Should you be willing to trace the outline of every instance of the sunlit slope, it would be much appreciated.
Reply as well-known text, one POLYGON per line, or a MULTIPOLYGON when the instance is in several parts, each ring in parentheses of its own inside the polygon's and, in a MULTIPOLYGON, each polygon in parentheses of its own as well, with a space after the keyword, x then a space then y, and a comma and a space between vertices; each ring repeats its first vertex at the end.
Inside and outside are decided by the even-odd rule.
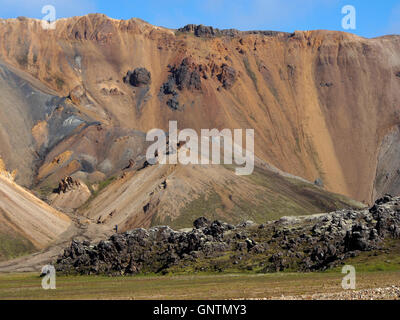
POLYGON ((194 220, 201 216, 205 216, 210 219, 220 219, 233 223, 251 220, 261 223, 289 215, 302 215, 332 211, 339 208, 360 207, 360 204, 345 197, 330 193, 318 187, 297 178, 284 176, 265 168, 257 167, 252 176, 239 176, 235 174, 234 168, 221 165, 191 165, 187 166, 177 165, 156 165, 137 171, 130 172, 118 178, 79 211, 94 220, 111 228, 118 224, 120 230, 125 230, 137 227, 147 227, 155 225, 168 225, 177 228, 190 228, 194 220))
MULTIPOLYGON (((245 33, 229 32, 215 36, 193 33, 190 28, 178 31, 153 26, 138 19, 116 20, 97 14, 58 20, 56 30, 43 30, 39 20, 21 18, 2 21, 0 25, 0 58, 10 65, 28 74, 74 105, 74 112, 106 125, 145 132, 153 128, 167 129, 169 120, 178 120, 179 128, 255 128, 255 151, 257 156, 283 170, 311 181, 321 178, 327 190, 347 195, 360 201, 372 202, 375 194, 381 194, 383 190, 397 190, 397 180, 390 178, 394 185, 375 182, 377 175, 395 174, 392 158, 384 160, 383 165, 378 163, 383 139, 399 124, 398 109, 400 98, 400 36, 391 36, 374 39, 366 39, 342 32, 314 31, 288 33, 256 32, 245 33), (146 87, 133 87, 122 80, 128 72, 143 67, 151 73, 151 83, 146 87), (176 76, 175 96, 163 87, 172 76, 176 76), (388 168, 389 172, 382 173, 380 167, 388 168)), ((18 164, 10 154, 7 163, 13 170, 18 164)), ((76 165, 63 170, 69 173, 83 169, 76 165)), ((54 158, 38 164, 46 167, 54 158)), ((42 124, 33 123, 39 133, 42 124)), ((25 128, 24 133, 29 137, 30 128, 25 128)))
POLYGON ((7 258, 13 257, 36 250, 45 248, 59 237, 71 224, 70 218, 58 212, 10 180, 0 175, 0 260, 7 258))

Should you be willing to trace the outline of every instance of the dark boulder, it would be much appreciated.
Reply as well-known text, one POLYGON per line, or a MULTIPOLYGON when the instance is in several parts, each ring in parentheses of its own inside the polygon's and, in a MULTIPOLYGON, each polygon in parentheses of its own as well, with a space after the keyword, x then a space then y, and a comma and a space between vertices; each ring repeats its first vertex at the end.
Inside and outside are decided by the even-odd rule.
POLYGON ((190 90, 201 90, 201 79, 200 74, 193 62, 189 58, 185 58, 178 67, 172 68, 171 72, 177 86, 179 90, 187 89, 190 90))
POLYGON ((136 68, 133 72, 129 71, 128 72, 124 79, 124 82, 136 87, 138 87, 147 86, 151 84, 151 74, 147 69, 143 68, 136 68))
MULTIPOLYGON (((393 197, 390 195, 387 195, 383 196, 383 197, 376 200, 375 204, 379 206, 380 205, 382 205, 390 202, 393 201, 393 197)), ((374 207, 375 208, 374 206, 372 209, 372 211, 374 207)))
POLYGON ((345 240, 345 247, 346 251, 354 251, 358 250, 361 251, 366 251, 371 249, 372 247, 370 241, 370 232, 366 226, 362 224, 355 224, 357 225, 353 226, 352 230, 347 232, 345 240))
POLYGON ((199 229, 207 227, 210 225, 210 221, 206 218, 205 217, 201 217, 197 219, 193 222, 194 228, 199 229))
POLYGON ((161 92, 165 95, 174 95, 174 96, 178 94, 175 89, 175 81, 173 77, 169 77, 168 81, 163 84, 161 88, 161 92))
POLYGON ((321 178, 317 178, 314 183, 315 185, 322 188, 324 187, 324 183, 322 179, 321 178))
POLYGON ((192 60, 191 58, 186 58, 182 60, 180 65, 172 67, 173 66, 169 66, 170 75, 168 76, 168 80, 161 86, 159 96, 160 100, 163 100, 165 96, 170 96, 167 100, 166 104, 170 108, 175 111, 180 109, 179 96, 178 90, 180 91, 184 90, 197 91, 202 91, 201 76, 200 71, 202 66, 197 66, 192 60))
POLYGON ((227 64, 223 64, 221 73, 218 75, 218 79, 222 84, 225 89, 229 89, 233 86, 237 79, 237 74, 236 70, 232 67, 228 66, 227 64))
POLYGON ((208 235, 210 235, 215 238, 220 238, 222 237, 225 230, 226 230, 225 225, 221 222, 217 220, 211 223, 211 224, 207 229, 206 227, 204 233, 208 235))
POLYGON ((180 106, 178 99, 174 96, 174 97, 168 100, 167 102, 167 106, 173 110, 179 110, 180 106))
POLYGON ((244 241, 246 241, 248 251, 249 251, 257 245, 257 243, 253 240, 248 238, 244 241))

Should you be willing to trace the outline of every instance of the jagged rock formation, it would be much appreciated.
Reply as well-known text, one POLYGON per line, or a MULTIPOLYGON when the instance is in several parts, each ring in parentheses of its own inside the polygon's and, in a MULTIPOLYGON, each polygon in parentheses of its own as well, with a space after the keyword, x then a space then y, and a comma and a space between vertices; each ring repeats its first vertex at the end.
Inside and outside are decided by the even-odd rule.
POLYGON ((60 182, 58 188, 54 189, 52 194, 49 195, 48 200, 49 204, 55 208, 61 211, 66 212, 76 209, 80 207, 90 198, 91 194, 89 189, 86 184, 79 180, 75 179, 71 177, 64 177, 60 182))
POLYGON ((202 67, 195 64, 192 59, 186 58, 177 66, 170 66, 168 80, 164 83, 160 89, 160 97, 163 102, 163 96, 173 96, 167 100, 166 104, 173 110, 177 110, 180 108, 179 99, 179 94, 177 90, 181 91, 185 89, 187 90, 194 91, 194 90, 201 91, 201 79, 200 74, 203 70, 202 67))
POLYGON ((133 72, 129 70, 127 74, 124 78, 124 82, 130 84, 135 87, 147 86, 151 84, 151 73, 145 68, 136 68, 133 72))
POLYGON ((178 67, 172 67, 170 71, 171 72, 171 76, 179 90, 187 89, 190 90, 201 90, 201 81, 199 71, 194 63, 191 59, 185 58, 182 62, 178 67))
POLYGON ((195 36, 200 37, 212 38, 213 37, 225 35, 226 36, 232 36, 232 37, 237 35, 240 33, 239 31, 234 29, 226 30, 221 30, 210 26, 198 25, 190 24, 188 25, 187 25, 182 28, 178 29, 179 32, 188 33, 193 33, 195 36))
POLYGON ((359 211, 346 210, 310 217, 285 218, 259 226, 250 221, 235 226, 218 221, 211 222, 204 218, 197 219, 194 223, 195 229, 189 232, 178 232, 166 227, 154 227, 148 230, 138 229, 114 235, 108 240, 92 245, 88 242, 73 241, 57 261, 57 271, 87 274, 110 274, 117 275, 153 272, 168 272, 168 270, 183 270, 191 266, 195 271, 214 270, 222 271, 233 266, 240 268, 244 266, 249 270, 262 266, 262 272, 271 272, 287 270, 304 271, 324 270, 336 265, 347 258, 356 256, 362 251, 379 249, 385 239, 400 239, 400 198, 386 196, 378 201, 371 209, 359 211), (218 258, 226 263, 217 265, 212 258, 218 258))
POLYGON ((225 64, 223 64, 221 73, 222 74, 218 75, 219 82, 220 81, 225 89, 230 89, 236 81, 237 79, 237 73, 235 69, 225 64))
POLYGON ((57 189, 54 190, 53 193, 61 194, 62 193, 66 193, 69 191, 79 188, 81 185, 82 184, 78 181, 70 177, 65 177, 65 178, 61 180, 57 189))
POLYGON ((186 33, 192 33, 198 37, 211 38, 223 36, 233 37, 241 35, 254 34, 259 34, 268 36, 283 35, 290 35, 289 33, 272 31, 240 31, 236 29, 223 29, 223 30, 209 26, 190 24, 178 29, 179 32, 186 33))

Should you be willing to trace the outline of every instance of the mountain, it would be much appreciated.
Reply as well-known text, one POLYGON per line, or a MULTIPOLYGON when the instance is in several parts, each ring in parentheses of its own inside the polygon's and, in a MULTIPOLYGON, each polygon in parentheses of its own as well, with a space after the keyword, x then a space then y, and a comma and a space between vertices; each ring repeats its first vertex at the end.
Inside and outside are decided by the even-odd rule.
POLYGON ((82 215, 102 225, 112 228, 117 224, 122 232, 137 227, 148 227, 160 225, 167 225, 180 229, 191 227, 193 221, 200 216, 204 216, 211 220, 223 219, 228 222, 236 224, 246 220, 251 220, 261 223, 279 218, 283 216, 304 215, 333 211, 339 208, 361 208, 362 204, 339 195, 328 192, 308 182, 264 166, 260 163, 251 176, 238 176, 232 167, 216 165, 177 165, 173 166, 161 165, 126 172, 120 177, 112 181, 110 185, 79 209, 82 215))
POLYGON ((72 225, 71 220, 65 215, 57 211, 14 182, 9 174, 4 169, 0 158, 0 257, 0 261, 46 248, 54 242, 64 232, 72 225))
POLYGON ((260 224, 285 216, 313 214, 363 206, 360 202, 371 204, 386 193, 397 195, 400 189, 400 118, 400 35, 369 39, 342 32, 326 31, 299 31, 293 32, 219 30, 206 26, 189 25, 177 30, 153 26, 139 19, 115 20, 100 14, 90 15, 57 20, 56 30, 43 29, 40 20, 24 18, 0 20, 0 155, 9 173, 0 182, 0 218, 4 226, 0 231, 1 239, 9 239, 13 249, 3 249, 3 257, 9 257, 42 249, 52 245, 66 231, 91 240, 95 234, 108 234, 116 224, 121 230, 165 224, 178 229, 191 227, 192 221, 201 215, 235 224, 250 219, 260 224), (200 134, 201 129, 254 129, 256 164, 251 176, 237 176, 232 165, 149 165, 144 157, 147 149, 146 133, 155 127, 167 131, 170 120, 177 120, 179 129, 191 128, 200 134), (90 225, 88 234, 76 223, 81 220, 90 225), (46 216, 45 225, 36 226, 46 216), (5 222, 12 215, 12 222, 5 222))
POLYGON ((40 20, 24 18, 1 20, 0 27, 1 90, 0 111, 0 152, 8 167, 19 171, 16 181, 28 187, 52 188, 63 177, 78 172, 88 174, 97 181, 109 177, 139 155, 129 144, 130 137, 153 128, 167 129, 169 120, 178 120, 179 128, 255 128, 255 152, 259 158, 284 171, 311 181, 321 179, 327 190, 369 203, 384 193, 398 191, 398 151, 395 142, 398 138, 400 81, 400 36, 366 39, 342 32, 314 31, 287 33, 263 31, 243 32, 190 25, 178 30, 156 27, 138 19, 115 20, 99 14, 85 16, 58 20, 55 31, 42 29, 40 20), (97 141, 97 128, 102 128, 107 136, 113 135, 105 149, 103 140, 97 141), (137 73, 134 81, 134 70, 143 68, 148 72, 137 73), (106 154, 114 145, 117 150, 106 154), (121 163, 113 159, 116 154, 121 163))

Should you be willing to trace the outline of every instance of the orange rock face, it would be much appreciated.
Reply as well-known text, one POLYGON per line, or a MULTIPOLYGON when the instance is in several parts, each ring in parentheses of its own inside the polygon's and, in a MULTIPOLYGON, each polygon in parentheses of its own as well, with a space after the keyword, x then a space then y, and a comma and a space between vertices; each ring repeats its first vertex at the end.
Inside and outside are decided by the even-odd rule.
MULTIPOLYGON (((102 14, 58 20, 55 30, 43 30, 40 21, 29 19, 2 20, 0 27, 0 61, 47 88, 48 92, 70 99, 78 113, 107 126, 146 132, 153 128, 168 129, 168 120, 178 120, 179 128, 192 128, 198 131, 203 128, 255 128, 255 151, 257 156, 282 170, 312 181, 320 178, 327 189, 361 201, 371 202, 379 190, 374 190, 382 140, 399 124, 400 90, 400 36, 391 36, 374 39, 367 39, 340 32, 318 31, 296 32, 292 34, 265 32, 244 33, 236 32, 217 33, 192 27, 178 31, 155 27, 137 19, 127 21, 110 19, 102 14), (151 84, 135 88, 122 80, 128 71, 143 67, 151 73, 151 84), (161 89, 171 78, 171 70, 181 67, 185 58, 187 63, 184 70, 169 83, 170 94, 161 89), (180 80, 197 85, 179 86, 180 80)), ((66 152, 59 146, 53 157, 66 152)), ((6 139, 6 133, 0 130, 0 142, 6 139)), ((38 145, 45 145, 35 134, 35 140, 38 145)), ((0 143, 0 152, 6 152, 4 145, 0 143)), ((26 132, 31 133, 38 120, 26 132)), ((1 110, 7 107, 0 101, 1 110)), ((0 126, 5 127, 1 116, 0 126)), ((385 190, 392 190, 386 184, 385 190)))

